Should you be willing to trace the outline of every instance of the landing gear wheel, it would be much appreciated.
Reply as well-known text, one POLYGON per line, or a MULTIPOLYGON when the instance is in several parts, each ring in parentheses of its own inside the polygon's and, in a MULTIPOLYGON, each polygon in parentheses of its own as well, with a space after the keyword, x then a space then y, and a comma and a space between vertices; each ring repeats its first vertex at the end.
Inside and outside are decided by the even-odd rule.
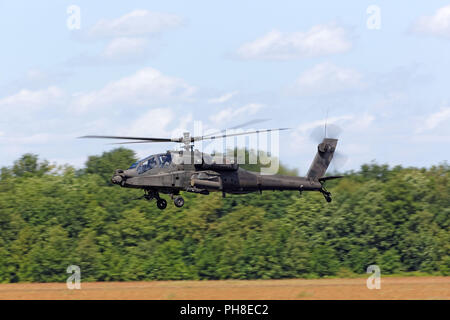
POLYGON ((158 199, 157 202, 157 207, 162 210, 166 208, 167 206, 167 201, 163 199, 158 199))
POLYGON ((332 202, 332 200, 331 196, 327 195, 326 194, 325 198, 328 203, 332 202))
POLYGON ((184 199, 182 197, 178 196, 179 197, 175 197, 174 200, 174 204, 175 206, 180 208, 183 207, 184 203, 184 199))

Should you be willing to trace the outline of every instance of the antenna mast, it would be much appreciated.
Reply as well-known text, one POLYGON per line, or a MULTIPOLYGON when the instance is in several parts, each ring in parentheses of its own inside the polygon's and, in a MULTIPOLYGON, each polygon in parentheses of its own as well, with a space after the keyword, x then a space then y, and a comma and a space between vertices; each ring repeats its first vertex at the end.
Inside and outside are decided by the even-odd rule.
POLYGON ((329 108, 327 108, 326 115, 325 125, 324 128, 325 132, 324 132, 325 134, 325 138, 327 138, 327 124, 328 118, 329 108))

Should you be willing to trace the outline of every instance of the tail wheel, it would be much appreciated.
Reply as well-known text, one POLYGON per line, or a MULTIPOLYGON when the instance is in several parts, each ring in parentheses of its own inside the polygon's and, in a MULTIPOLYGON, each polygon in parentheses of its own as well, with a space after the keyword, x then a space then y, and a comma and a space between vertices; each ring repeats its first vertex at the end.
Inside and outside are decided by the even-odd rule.
POLYGON ((177 207, 181 208, 184 204, 184 199, 182 197, 178 196, 179 197, 175 197, 174 200, 174 205, 177 207))
POLYGON ((167 206, 167 201, 164 199, 158 199, 157 202, 157 207, 162 210, 166 208, 167 206))

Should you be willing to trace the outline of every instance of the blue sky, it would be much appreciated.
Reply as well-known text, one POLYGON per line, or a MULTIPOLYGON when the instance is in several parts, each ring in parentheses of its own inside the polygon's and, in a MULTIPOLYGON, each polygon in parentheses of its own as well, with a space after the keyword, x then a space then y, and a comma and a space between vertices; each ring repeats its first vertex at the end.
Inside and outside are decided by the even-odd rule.
MULTIPOLYGON (((205 128, 223 129, 253 119, 268 118, 272 120, 254 127, 289 127, 293 130, 280 133, 280 156, 283 162, 305 174, 315 152, 315 142, 309 138, 314 127, 322 125, 328 111, 328 121, 343 128, 338 148, 349 157, 342 170, 353 169, 372 160, 393 165, 430 166, 449 159, 450 121, 450 3, 441 1, 414 2, 402 1, 357 1, 351 2, 323 1, 304 3, 297 1, 165 1, 132 1, 112 3, 107 1, 0 1, 0 20, 2 44, 0 82, 0 132, 1 166, 9 165, 24 153, 32 152, 59 164, 67 163, 81 167, 88 156, 115 148, 103 141, 76 140, 77 136, 91 134, 169 136, 187 129, 192 132, 194 120, 202 121, 205 128), (80 8, 80 29, 69 29, 67 8, 74 4, 80 8), (370 5, 375 5, 380 15, 366 12, 370 5), (378 22, 379 28, 368 28, 367 20, 378 22)), ((168 149, 171 145, 145 145, 132 148, 141 156, 168 149)))

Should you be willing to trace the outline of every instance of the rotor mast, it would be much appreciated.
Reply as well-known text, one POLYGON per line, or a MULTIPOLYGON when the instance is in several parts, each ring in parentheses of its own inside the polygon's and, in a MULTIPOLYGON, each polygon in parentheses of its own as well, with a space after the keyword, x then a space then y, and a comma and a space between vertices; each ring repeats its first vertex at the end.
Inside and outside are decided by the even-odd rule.
POLYGON ((188 152, 192 150, 194 146, 189 132, 184 132, 183 135, 182 141, 181 141, 184 145, 184 149, 188 152))

